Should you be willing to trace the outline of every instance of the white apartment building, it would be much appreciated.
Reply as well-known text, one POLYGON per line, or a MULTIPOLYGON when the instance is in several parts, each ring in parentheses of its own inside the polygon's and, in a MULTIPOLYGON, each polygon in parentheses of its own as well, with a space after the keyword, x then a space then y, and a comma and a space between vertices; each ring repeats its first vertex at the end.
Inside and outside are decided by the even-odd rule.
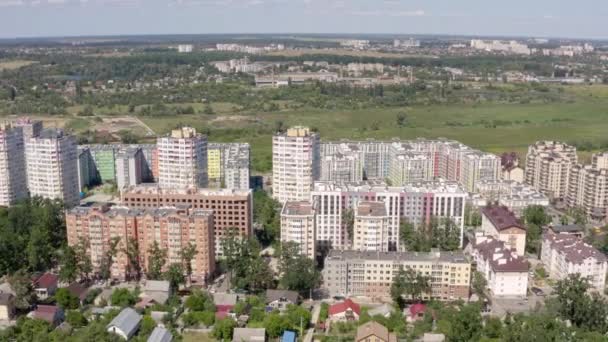
POLYGON ((389 170, 389 176, 388 178, 392 186, 399 186, 411 183, 417 183, 427 181, 431 181, 433 178, 432 162, 428 154, 420 152, 410 152, 394 151, 391 155, 389 170))
POLYGON ((499 157, 495 155, 478 151, 471 151, 464 155, 460 162, 460 176, 459 182, 467 192, 474 192, 476 184, 481 181, 495 181, 500 179, 501 169, 501 161, 499 157))
POLYGON ((391 301, 390 290, 394 277, 400 269, 412 269, 418 273, 430 278, 431 292, 422 294, 423 299, 427 300, 431 298, 438 300, 450 301, 457 300, 468 300, 470 291, 471 263, 461 252, 441 252, 433 251, 428 253, 408 252, 383 252, 345 251, 331 250, 325 259, 323 272, 323 287, 328 293, 330 297, 337 296, 364 296, 376 300, 391 301))
POLYGON ((21 127, 16 127, 7 122, 0 124, 0 206, 9 206, 20 200, 28 197, 26 167, 23 131, 21 127))
POLYGON ((145 162, 142 150, 139 148, 129 147, 119 151, 116 155, 116 182, 118 189, 122 189, 126 187, 138 185, 143 182, 143 171, 145 162))
POLYGON ((355 210, 361 201, 380 201, 385 203, 388 217, 388 229, 385 235, 388 245, 388 250, 399 250, 399 228, 401 220, 405 219, 416 226, 429 225, 433 218, 452 220, 461 230, 461 244, 464 225, 464 210, 467 194, 456 182, 428 182, 416 184, 411 184, 401 187, 390 187, 381 182, 343 183, 327 182, 316 182, 311 197, 316 210, 317 245, 324 248, 344 249, 349 248, 350 238, 348 237, 344 215, 347 210, 355 210))
POLYGON ((526 159, 525 178, 525 182, 546 195, 552 199, 565 199, 567 194, 571 167, 576 165, 578 160, 575 147, 563 143, 551 141, 540 141, 529 147, 526 159))
POLYGON ((158 183, 160 187, 169 189, 174 188, 180 189, 206 187, 208 179, 207 174, 207 137, 203 135, 198 134, 194 128, 188 127, 183 127, 178 129, 173 130, 169 136, 161 137, 157 138, 158 156, 158 168, 159 178, 158 183))
POLYGON ((182 44, 178 45, 178 52, 181 53, 191 53, 193 50, 193 45, 189 44, 182 44))
POLYGON ((500 180, 496 181, 483 181, 477 182, 475 192, 471 197, 472 204, 477 207, 484 207, 489 204, 496 203, 501 206, 505 206, 517 216, 523 215, 523 211, 529 206, 536 205, 548 207, 550 203, 549 198, 529 185, 522 184, 516 181, 510 180, 500 180))
POLYGON ((312 132, 308 127, 297 127, 288 128, 287 132, 274 135, 273 140, 273 197, 282 203, 289 201, 305 201, 310 199, 310 195, 314 181, 319 179, 320 175, 320 163, 319 134, 312 132))
POLYGON ((582 241, 579 237, 569 234, 544 234, 543 239, 541 253, 541 262, 543 263, 551 278, 559 280, 567 278, 569 275, 578 273, 582 277, 588 279, 592 288, 599 292, 603 292, 605 287, 605 281, 608 267, 608 263, 605 255, 596 249, 582 241))
POLYGON ((510 250, 514 250, 518 255, 523 256, 525 255, 526 236, 526 230, 524 225, 516 218, 514 214, 505 207, 501 206, 487 206, 482 209, 482 224, 481 228, 484 235, 493 237, 496 239, 503 241, 510 250))
POLYGON ((390 218, 387 213, 386 203, 378 201, 363 201, 359 203, 354 212, 354 225, 353 230, 354 234, 353 241, 353 249, 361 251, 389 251, 389 222, 390 218))
POLYGON ((493 297, 500 297, 523 298, 527 297, 528 277, 528 263, 524 257, 520 256, 507 246, 505 242, 491 237, 481 235, 476 237, 472 244, 472 255, 478 272, 482 273, 487 281, 488 287, 493 297))
POLYGON ((599 219, 605 219, 608 213, 608 152, 593 154, 591 165, 584 165, 578 164, 571 167, 569 180, 567 198, 566 196, 568 206, 575 208, 582 208, 587 215, 599 219))
POLYGON ((473 49, 484 50, 490 52, 502 52, 516 54, 531 55, 531 49, 526 45, 513 40, 509 41, 487 40, 473 39, 470 44, 473 49))
POLYGON ((26 158, 28 185, 31 196, 39 196, 45 198, 63 200, 66 207, 71 207, 78 204, 79 200, 79 191, 77 161, 78 158, 76 141, 73 136, 65 134, 62 130, 56 129, 45 129, 37 136, 31 137, 26 144, 26 158))
POLYGON ((315 211, 312 205, 308 202, 287 202, 283 207, 281 213, 281 242, 294 242, 299 245, 301 254, 315 260, 316 256, 315 219, 315 211))
POLYGON ((347 151, 343 152, 337 152, 334 154, 323 156, 321 159, 321 173, 320 180, 323 181, 350 182, 358 182, 363 180, 363 162, 362 153, 358 151, 347 151))

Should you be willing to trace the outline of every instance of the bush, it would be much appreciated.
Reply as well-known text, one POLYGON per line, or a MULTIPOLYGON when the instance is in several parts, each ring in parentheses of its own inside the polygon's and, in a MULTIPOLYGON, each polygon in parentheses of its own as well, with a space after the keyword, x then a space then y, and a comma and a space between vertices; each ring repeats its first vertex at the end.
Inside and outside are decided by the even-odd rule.
POLYGON ((87 325, 87 320, 82 313, 76 310, 68 310, 66 314, 66 321, 74 328, 78 328, 87 325))
POLYGON ((56 301, 59 306, 65 310, 66 309, 77 309, 79 306, 79 298, 70 293, 66 288, 61 288, 56 291, 55 296, 56 301))
POLYGON ((133 306, 137 301, 137 297, 135 293, 131 293, 128 289, 124 288, 120 288, 114 290, 111 296, 111 301, 112 305, 123 307, 133 306))

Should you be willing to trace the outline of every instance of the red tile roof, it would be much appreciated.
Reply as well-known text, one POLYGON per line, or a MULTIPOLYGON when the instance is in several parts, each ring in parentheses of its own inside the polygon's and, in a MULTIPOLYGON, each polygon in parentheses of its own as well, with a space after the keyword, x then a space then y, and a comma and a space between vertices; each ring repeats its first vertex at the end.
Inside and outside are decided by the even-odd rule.
POLYGON ((40 288, 47 288, 56 287, 58 282, 58 276, 50 273, 44 273, 44 274, 34 281, 34 283, 35 287, 40 288))
POLYGON ((341 313, 346 311, 349 309, 356 313, 358 315, 360 315, 360 306, 349 299, 346 299, 345 301, 338 303, 335 304, 330 306, 328 311, 330 316, 333 315, 341 313))
POLYGON ((43 320, 53 324, 57 313, 60 309, 56 306, 52 305, 38 305, 36 309, 33 314, 34 318, 43 320))
POLYGON ((505 230, 511 228, 519 228, 525 230, 524 226, 507 207, 503 206, 487 206, 482 209, 482 213, 488 218, 494 227, 499 231, 505 230))
POLYGON ((409 311, 410 311, 410 315, 412 318, 416 318, 420 313, 424 313, 426 311, 426 307, 425 305, 421 303, 417 303, 410 306, 409 311))

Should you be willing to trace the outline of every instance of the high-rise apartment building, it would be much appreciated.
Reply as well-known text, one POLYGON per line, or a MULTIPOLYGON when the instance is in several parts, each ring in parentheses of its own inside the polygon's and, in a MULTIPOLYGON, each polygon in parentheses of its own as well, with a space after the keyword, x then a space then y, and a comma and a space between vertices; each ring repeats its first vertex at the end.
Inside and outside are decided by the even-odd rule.
POLYGON ((428 253, 408 252, 379 252, 345 251, 331 250, 325 259, 323 272, 323 287, 328 293, 330 297, 337 296, 363 296, 377 300, 391 300, 390 291, 394 276, 398 273, 400 268, 411 269, 424 276, 430 278, 431 292, 422 294, 423 299, 427 300, 431 298, 445 301, 468 300, 470 291, 471 263, 461 252, 437 252, 433 251, 428 253))
POLYGON ((320 163, 319 134, 312 132, 308 127, 297 127, 290 128, 284 133, 278 133, 273 138, 273 197, 282 203, 289 201, 304 201, 310 199, 310 195, 314 181, 319 179, 320 175, 320 163))
POLYGON ((78 157, 76 141, 73 136, 65 134, 62 130, 56 129, 45 129, 38 136, 32 137, 26 142, 26 158, 28 185, 31 196, 38 196, 51 199, 62 199, 67 208, 76 205, 79 201, 79 193, 77 161, 78 157))
POLYGON ((362 154, 358 151, 347 151, 343 153, 341 152, 325 156, 321 158, 321 173, 320 180, 323 181, 350 182, 358 182, 363 180, 363 165, 362 154))
POLYGON ((22 127, 24 139, 26 142, 29 138, 37 136, 40 134, 43 128, 43 124, 42 121, 36 120, 32 120, 26 117, 27 118, 21 118, 15 121, 14 126, 17 127, 22 127))
MULTIPOLYGON (((579 208, 583 209, 586 215, 601 218, 605 218, 608 213, 608 169, 604 168, 597 168, 592 165, 585 165, 577 164, 572 167, 570 171, 567 196, 566 201, 568 206, 574 208, 579 208)), ((600 163, 594 163, 594 165, 603 165, 600 163)))
POLYGON ((170 206, 186 205, 194 209, 206 209, 213 210, 214 216, 215 246, 216 256, 221 257, 222 253, 221 245, 222 239, 230 233, 234 233, 241 237, 248 237, 252 236, 253 196, 251 190, 223 189, 162 189, 155 185, 142 184, 137 186, 125 188, 121 193, 121 203, 130 208, 152 209, 170 206))
POLYGON ((472 151, 465 154, 460 161, 460 176, 459 182, 467 192, 475 192, 477 182, 490 181, 495 181, 500 179, 501 171, 501 159, 497 156, 489 153, 485 153, 478 151, 472 151))
POLYGON ((551 141, 540 141, 529 147, 526 159, 525 178, 525 182, 548 196, 552 199, 565 199, 567 194, 571 168, 577 163, 576 147, 563 143, 551 141))
POLYGON ((135 147, 128 147, 118 151, 116 154, 116 182, 118 189, 122 189, 125 187, 138 185, 144 181, 144 171, 146 163, 145 164, 144 155, 142 149, 135 147))
POLYGON ((158 156, 158 168, 159 176, 158 183, 161 188, 173 188, 182 189, 203 187, 207 186, 207 137, 203 135, 198 134, 194 128, 188 127, 183 127, 178 129, 172 130, 170 135, 157 138, 158 156))
POLYGON ((7 122, 0 125, 0 206, 9 206, 22 199, 26 198, 28 195, 26 169, 25 154, 23 132, 21 127, 16 127, 7 122))
POLYGON ((316 256, 315 219, 315 211, 312 205, 308 202, 288 202, 284 204, 281 213, 281 233, 280 235, 282 243, 289 242, 297 243, 300 249, 300 254, 306 256, 314 260, 316 256))
POLYGON ((207 155, 208 157, 208 167, 209 187, 219 187, 231 189, 250 189, 250 145, 247 143, 209 143, 207 155))
POLYGON ((431 161, 428 154, 417 152, 395 151, 391 155, 388 178, 392 186, 400 186, 411 183, 415 183, 427 181, 431 181, 433 179, 431 161))
POLYGON ((353 249, 361 251, 389 251, 389 239, 388 237, 390 216, 387 214, 386 203, 378 201, 363 201, 359 203, 354 212, 353 235, 353 249))
POLYGON ((68 242, 71 246, 84 243, 94 268, 98 272, 113 239, 118 239, 117 254, 111 269, 112 277, 123 280, 130 277, 133 269, 125 252, 130 239, 137 240, 138 252, 138 259, 143 271, 148 270, 149 248, 154 242, 158 243, 159 247, 167 251, 166 266, 175 263, 182 264, 181 251, 189 244, 195 245, 197 253, 192 260, 193 280, 203 282, 215 271, 214 234, 214 220, 213 211, 204 209, 192 209, 181 207, 168 207, 153 209, 131 209, 124 207, 111 207, 104 205, 89 207, 76 207, 66 212, 66 219, 68 242))
POLYGON ((451 219, 460 229, 460 243, 462 243, 462 233, 464 226, 464 212, 467 193, 456 182, 428 182, 397 187, 388 186, 384 183, 378 182, 350 183, 316 182, 311 196, 316 212, 316 223, 318 248, 326 248, 341 249, 349 248, 353 237, 348 237, 345 217, 348 210, 355 211, 359 203, 365 201, 379 201, 385 204, 388 217, 388 228, 384 237, 388 246, 388 250, 398 250, 400 224, 403 219, 417 227, 425 226, 431 223, 433 219, 451 219))

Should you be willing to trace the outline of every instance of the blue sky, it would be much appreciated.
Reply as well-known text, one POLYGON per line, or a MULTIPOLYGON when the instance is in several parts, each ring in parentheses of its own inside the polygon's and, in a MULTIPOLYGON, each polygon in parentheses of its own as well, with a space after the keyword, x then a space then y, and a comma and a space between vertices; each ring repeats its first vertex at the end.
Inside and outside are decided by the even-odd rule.
POLYGON ((608 38, 608 0, 602 0, 480 0, 0 0, 0 38, 43 36, 69 36, 90 35, 204 33, 389 33, 477 35, 506 35, 587 38, 608 38))

